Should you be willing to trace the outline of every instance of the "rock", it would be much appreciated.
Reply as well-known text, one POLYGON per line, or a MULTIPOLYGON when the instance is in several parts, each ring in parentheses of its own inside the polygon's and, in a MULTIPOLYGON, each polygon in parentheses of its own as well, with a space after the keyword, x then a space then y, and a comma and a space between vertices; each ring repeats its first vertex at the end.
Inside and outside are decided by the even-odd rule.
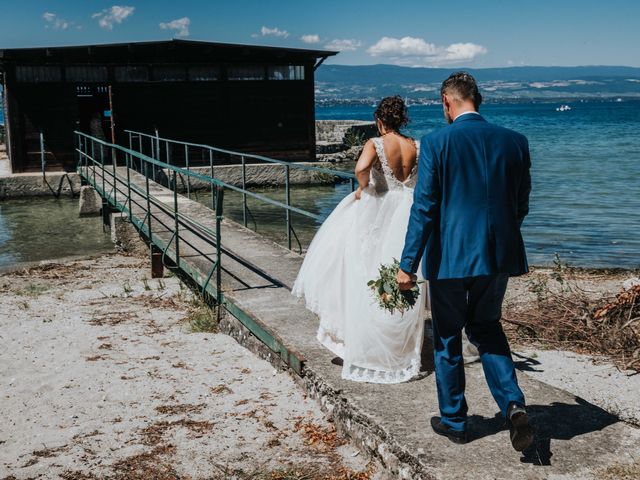
POLYGON ((83 186, 80 188, 79 201, 79 216, 97 216, 101 214, 102 202, 100 197, 93 187, 89 186, 83 186))

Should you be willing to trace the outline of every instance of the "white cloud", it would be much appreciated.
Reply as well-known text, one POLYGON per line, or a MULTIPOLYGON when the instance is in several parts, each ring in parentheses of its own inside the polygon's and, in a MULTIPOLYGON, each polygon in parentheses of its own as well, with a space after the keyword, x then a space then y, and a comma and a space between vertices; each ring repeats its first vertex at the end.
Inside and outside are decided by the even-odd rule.
POLYGON ((59 17, 54 13, 49 12, 45 12, 42 17, 47 23, 44 28, 52 28, 55 30, 67 30, 73 23, 59 17))
POLYGON ((315 34, 308 34, 302 36, 301 39, 304 43, 311 44, 316 44, 320 42, 320 38, 319 35, 315 34))
POLYGON ((184 37, 189 35, 190 18, 186 17, 181 18, 173 20, 169 22, 163 22, 159 24, 159 27, 164 30, 176 30, 175 36, 180 37, 184 37))
POLYGON ((264 26, 262 26, 259 34, 251 34, 255 38, 261 36, 270 36, 286 38, 291 34, 285 30, 281 30, 277 27, 271 28, 264 26))
POLYGON ((346 51, 353 51, 360 47, 362 44, 359 40, 351 39, 334 39, 327 43, 324 47, 331 50, 346 51))
POLYGON ((119 6, 115 5, 109 8, 93 14, 91 18, 97 18, 101 28, 108 30, 113 30, 114 24, 121 24, 126 19, 133 15, 135 11, 135 7, 131 6, 119 6))
POLYGON ((474 60, 477 56, 485 54, 489 51, 483 46, 472 43, 456 43, 446 46, 441 46, 427 42, 421 38, 407 36, 402 38, 384 37, 366 50, 373 57, 383 57, 388 58, 394 63, 399 65, 422 66, 434 66, 446 64, 452 64, 474 60))

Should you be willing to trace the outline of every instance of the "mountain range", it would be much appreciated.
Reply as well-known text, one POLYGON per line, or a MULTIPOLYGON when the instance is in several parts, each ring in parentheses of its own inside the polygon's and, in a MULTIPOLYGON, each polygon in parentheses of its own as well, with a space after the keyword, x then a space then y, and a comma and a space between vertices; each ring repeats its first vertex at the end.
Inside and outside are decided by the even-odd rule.
MULTIPOLYGON (((554 101, 583 99, 587 100, 640 99, 640 68, 617 66, 580 66, 576 67, 522 67, 463 69, 476 77, 485 101, 554 101)), ((388 95, 397 94, 406 98, 409 103, 430 103, 438 100, 440 84, 452 72, 461 69, 433 68, 416 68, 388 65, 347 66, 343 65, 321 65, 316 72, 316 99, 317 103, 346 102, 371 102, 388 95)))

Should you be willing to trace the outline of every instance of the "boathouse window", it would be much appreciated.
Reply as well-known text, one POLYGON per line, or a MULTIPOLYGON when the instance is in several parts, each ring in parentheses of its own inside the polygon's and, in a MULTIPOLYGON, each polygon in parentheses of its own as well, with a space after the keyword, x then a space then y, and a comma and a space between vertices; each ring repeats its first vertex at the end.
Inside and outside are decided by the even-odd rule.
POLYGON ((160 66, 155 66, 152 68, 153 80, 156 81, 186 81, 186 69, 184 66, 174 65, 162 65, 160 66))
POLYGON ((119 66, 115 67, 115 75, 116 81, 121 82, 145 82, 149 80, 149 70, 147 66, 143 65, 129 65, 127 66, 119 66))
POLYGON ((220 68, 217 66, 193 66, 188 68, 189 80, 194 81, 212 81, 219 80, 220 76, 220 68))
POLYGON ((108 80, 108 71, 106 67, 102 66, 68 66, 65 70, 65 76, 67 81, 76 82, 96 83, 107 82, 108 80))
POLYGON ((287 65, 283 66, 272 66, 268 67, 268 80, 304 80, 304 66, 294 65, 287 65))
POLYGON ((29 82, 33 83, 44 82, 60 82, 62 79, 61 71, 60 67, 52 66, 16 66, 16 78, 18 82, 29 82))
POLYGON ((265 80, 265 70, 264 66, 258 65, 240 65, 238 66, 229 66, 227 72, 228 80, 265 80))

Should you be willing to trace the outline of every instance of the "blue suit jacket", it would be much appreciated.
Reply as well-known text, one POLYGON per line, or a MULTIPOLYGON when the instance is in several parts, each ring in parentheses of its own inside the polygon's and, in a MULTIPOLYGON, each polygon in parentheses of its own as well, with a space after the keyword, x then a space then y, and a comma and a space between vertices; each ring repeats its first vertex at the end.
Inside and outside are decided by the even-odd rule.
POLYGON ((527 273, 528 267, 520 226, 528 212, 529 194, 531 189, 529 148, 526 137, 513 131, 489 123, 477 114, 463 114, 448 126, 422 138, 418 170, 418 178, 400 267, 407 272, 415 273, 423 256, 423 273, 426 280, 462 278, 503 273, 514 276, 527 273))

